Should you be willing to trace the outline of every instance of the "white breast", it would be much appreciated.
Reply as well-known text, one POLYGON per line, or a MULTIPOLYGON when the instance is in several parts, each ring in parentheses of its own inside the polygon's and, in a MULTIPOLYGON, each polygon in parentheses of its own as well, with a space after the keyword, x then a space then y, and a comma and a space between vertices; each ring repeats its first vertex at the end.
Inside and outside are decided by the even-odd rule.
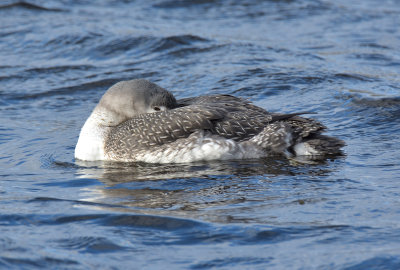
POLYGON ((104 154, 104 142, 107 131, 107 128, 102 128, 98 125, 96 120, 90 117, 85 123, 80 133, 78 141, 75 150, 75 158, 82 160, 88 161, 97 160, 105 160, 106 158, 104 154))

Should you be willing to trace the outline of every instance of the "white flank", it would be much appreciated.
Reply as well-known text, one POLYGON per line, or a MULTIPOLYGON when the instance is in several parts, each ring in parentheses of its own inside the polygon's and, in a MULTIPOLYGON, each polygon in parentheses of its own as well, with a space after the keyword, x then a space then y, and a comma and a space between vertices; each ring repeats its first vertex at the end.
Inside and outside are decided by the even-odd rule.
POLYGON ((294 146, 294 150, 297 156, 314 156, 319 154, 319 152, 315 149, 305 142, 300 142, 302 143, 299 143, 294 146))

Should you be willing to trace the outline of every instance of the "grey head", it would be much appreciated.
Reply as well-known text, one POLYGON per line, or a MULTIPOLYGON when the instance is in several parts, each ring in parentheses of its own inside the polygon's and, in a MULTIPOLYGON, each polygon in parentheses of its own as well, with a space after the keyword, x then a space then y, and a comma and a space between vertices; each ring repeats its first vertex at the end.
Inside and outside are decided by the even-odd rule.
POLYGON ((144 79, 136 79, 132 80, 118 82, 107 90, 96 107, 94 111, 101 116, 103 124, 109 126, 115 126, 129 119, 141 114, 158 112, 177 107, 177 103, 176 100, 172 94, 163 88, 155 84, 144 79))

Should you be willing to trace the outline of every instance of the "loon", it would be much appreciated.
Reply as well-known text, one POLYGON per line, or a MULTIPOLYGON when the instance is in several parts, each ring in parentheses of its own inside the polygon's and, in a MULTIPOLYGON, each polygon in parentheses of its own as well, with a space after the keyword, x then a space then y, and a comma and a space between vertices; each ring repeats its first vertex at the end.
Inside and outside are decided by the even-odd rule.
POLYGON ((75 159, 90 161, 144 162, 151 163, 179 163, 212 160, 250 159, 282 155, 288 158, 306 157, 313 160, 341 154, 341 148, 345 145, 342 140, 320 134, 327 128, 318 121, 300 116, 305 113, 280 114, 268 112, 247 100, 229 95, 216 95, 202 96, 177 100, 171 93, 158 85, 144 79, 136 79, 117 83, 107 90, 82 127, 75 150, 75 159))

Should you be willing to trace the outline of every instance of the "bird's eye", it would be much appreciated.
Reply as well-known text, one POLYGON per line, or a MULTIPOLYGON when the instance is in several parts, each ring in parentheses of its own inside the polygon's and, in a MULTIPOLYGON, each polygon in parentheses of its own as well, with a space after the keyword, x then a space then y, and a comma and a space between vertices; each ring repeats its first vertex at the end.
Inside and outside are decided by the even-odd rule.
POLYGON ((160 111, 161 109, 158 107, 157 107, 152 108, 156 111, 160 111))

